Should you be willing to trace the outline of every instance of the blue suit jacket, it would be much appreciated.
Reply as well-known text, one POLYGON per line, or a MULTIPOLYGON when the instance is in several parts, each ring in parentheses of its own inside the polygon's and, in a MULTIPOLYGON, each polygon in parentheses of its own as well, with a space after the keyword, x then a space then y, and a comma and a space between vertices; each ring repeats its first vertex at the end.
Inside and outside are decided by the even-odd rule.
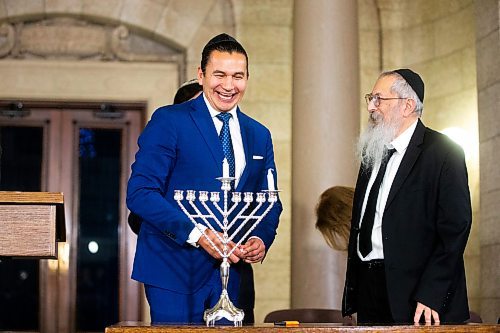
MULTIPOLYGON (((185 242, 194 226, 180 209, 174 198, 174 190, 193 190, 220 191, 221 183, 216 178, 222 176, 222 163, 224 156, 216 129, 202 95, 197 98, 181 104, 162 107, 157 109, 139 138, 139 147, 128 184, 127 195, 127 204, 129 209, 144 220, 138 238, 132 278, 144 283, 170 290, 188 294, 196 292, 220 266, 220 262, 208 255, 201 247, 197 248, 185 242)), ((270 167, 276 171, 272 142, 269 130, 259 123, 237 109, 246 161, 246 166, 235 191, 248 192, 258 192, 267 188, 267 171, 270 167), (263 159, 253 159, 260 155, 263 159)), ((279 200, 266 217, 252 232, 250 236, 256 236, 262 239, 268 251, 274 239, 282 207, 279 200)), ((232 267, 229 289, 236 288, 239 282, 238 273, 232 267)))

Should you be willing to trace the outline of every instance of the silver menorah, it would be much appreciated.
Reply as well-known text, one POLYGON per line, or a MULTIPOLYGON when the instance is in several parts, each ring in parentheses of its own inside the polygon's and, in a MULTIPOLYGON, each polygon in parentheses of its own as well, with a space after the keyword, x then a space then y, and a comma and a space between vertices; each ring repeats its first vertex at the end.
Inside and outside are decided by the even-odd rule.
POLYGON ((215 306, 204 311, 204 318, 207 326, 214 326, 215 322, 223 318, 233 322, 235 326, 242 326, 244 311, 238 308, 231 302, 227 290, 230 264, 228 258, 242 243, 269 212, 278 199, 278 191, 274 189, 274 179, 269 169, 268 177, 269 189, 256 193, 256 205, 249 214, 244 214, 254 201, 254 192, 244 192, 242 197, 242 192, 231 192, 231 183, 235 178, 227 176, 225 171, 223 177, 216 178, 222 183, 221 188, 223 192, 223 207, 220 206, 220 192, 199 191, 196 199, 196 190, 187 190, 185 199, 195 213, 190 213, 183 204, 184 196, 184 190, 175 190, 174 197, 181 209, 195 226, 200 230, 203 235, 222 258, 220 269, 222 291, 219 299, 215 306), (212 231, 223 245, 222 248, 217 247, 211 239, 203 233, 203 229, 198 225, 202 223, 212 231), (230 250, 229 245, 250 221, 252 224, 230 250), (213 207, 222 215, 222 222, 214 213, 213 207), (237 227, 230 236, 228 232, 233 226, 237 227), (233 213, 237 214, 229 222, 229 216, 233 213), (219 226, 221 234, 215 229, 214 224, 219 226), (237 211, 238 207, 243 200, 243 206, 237 211), (266 209, 258 215, 260 208, 266 209), (231 195, 231 204, 229 204, 229 195, 231 195), (199 205, 195 204, 198 198, 199 205))

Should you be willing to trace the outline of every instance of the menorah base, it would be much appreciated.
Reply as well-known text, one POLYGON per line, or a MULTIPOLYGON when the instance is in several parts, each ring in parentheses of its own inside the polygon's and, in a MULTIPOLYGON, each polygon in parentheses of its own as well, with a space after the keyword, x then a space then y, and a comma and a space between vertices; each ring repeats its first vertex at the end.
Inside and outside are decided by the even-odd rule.
POLYGON ((242 322, 244 317, 244 311, 234 306, 229 298, 226 290, 224 289, 221 294, 220 298, 214 307, 210 309, 205 310, 203 319, 206 321, 206 326, 214 326, 215 322, 223 318, 233 322, 235 326, 242 326, 242 322))

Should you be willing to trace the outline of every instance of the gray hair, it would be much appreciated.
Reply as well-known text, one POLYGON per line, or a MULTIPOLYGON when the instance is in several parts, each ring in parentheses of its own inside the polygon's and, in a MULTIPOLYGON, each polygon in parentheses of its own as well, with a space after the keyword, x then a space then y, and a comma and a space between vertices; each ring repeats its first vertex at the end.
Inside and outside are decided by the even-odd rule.
POLYGON ((423 111, 423 104, 413 89, 401 75, 394 71, 383 72, 380 76, 380 78, 388 76, 395 76, 396 80, 391 87, 391 91, 396 94, 401 98, 406 98, 413 99, 416 103, 415 111, 420 118, 423 111))

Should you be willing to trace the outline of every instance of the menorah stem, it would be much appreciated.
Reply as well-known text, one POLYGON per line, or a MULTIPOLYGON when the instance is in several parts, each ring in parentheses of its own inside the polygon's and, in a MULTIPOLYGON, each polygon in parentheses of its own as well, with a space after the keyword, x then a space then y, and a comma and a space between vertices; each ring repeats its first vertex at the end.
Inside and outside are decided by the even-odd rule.
POLYGON ((229 277, 230 265, 227 259, 228 258, 224 258, 222 263, 220 267, 220 273, 222 285, 222 290, 227 290, 228 282, 229 277))

